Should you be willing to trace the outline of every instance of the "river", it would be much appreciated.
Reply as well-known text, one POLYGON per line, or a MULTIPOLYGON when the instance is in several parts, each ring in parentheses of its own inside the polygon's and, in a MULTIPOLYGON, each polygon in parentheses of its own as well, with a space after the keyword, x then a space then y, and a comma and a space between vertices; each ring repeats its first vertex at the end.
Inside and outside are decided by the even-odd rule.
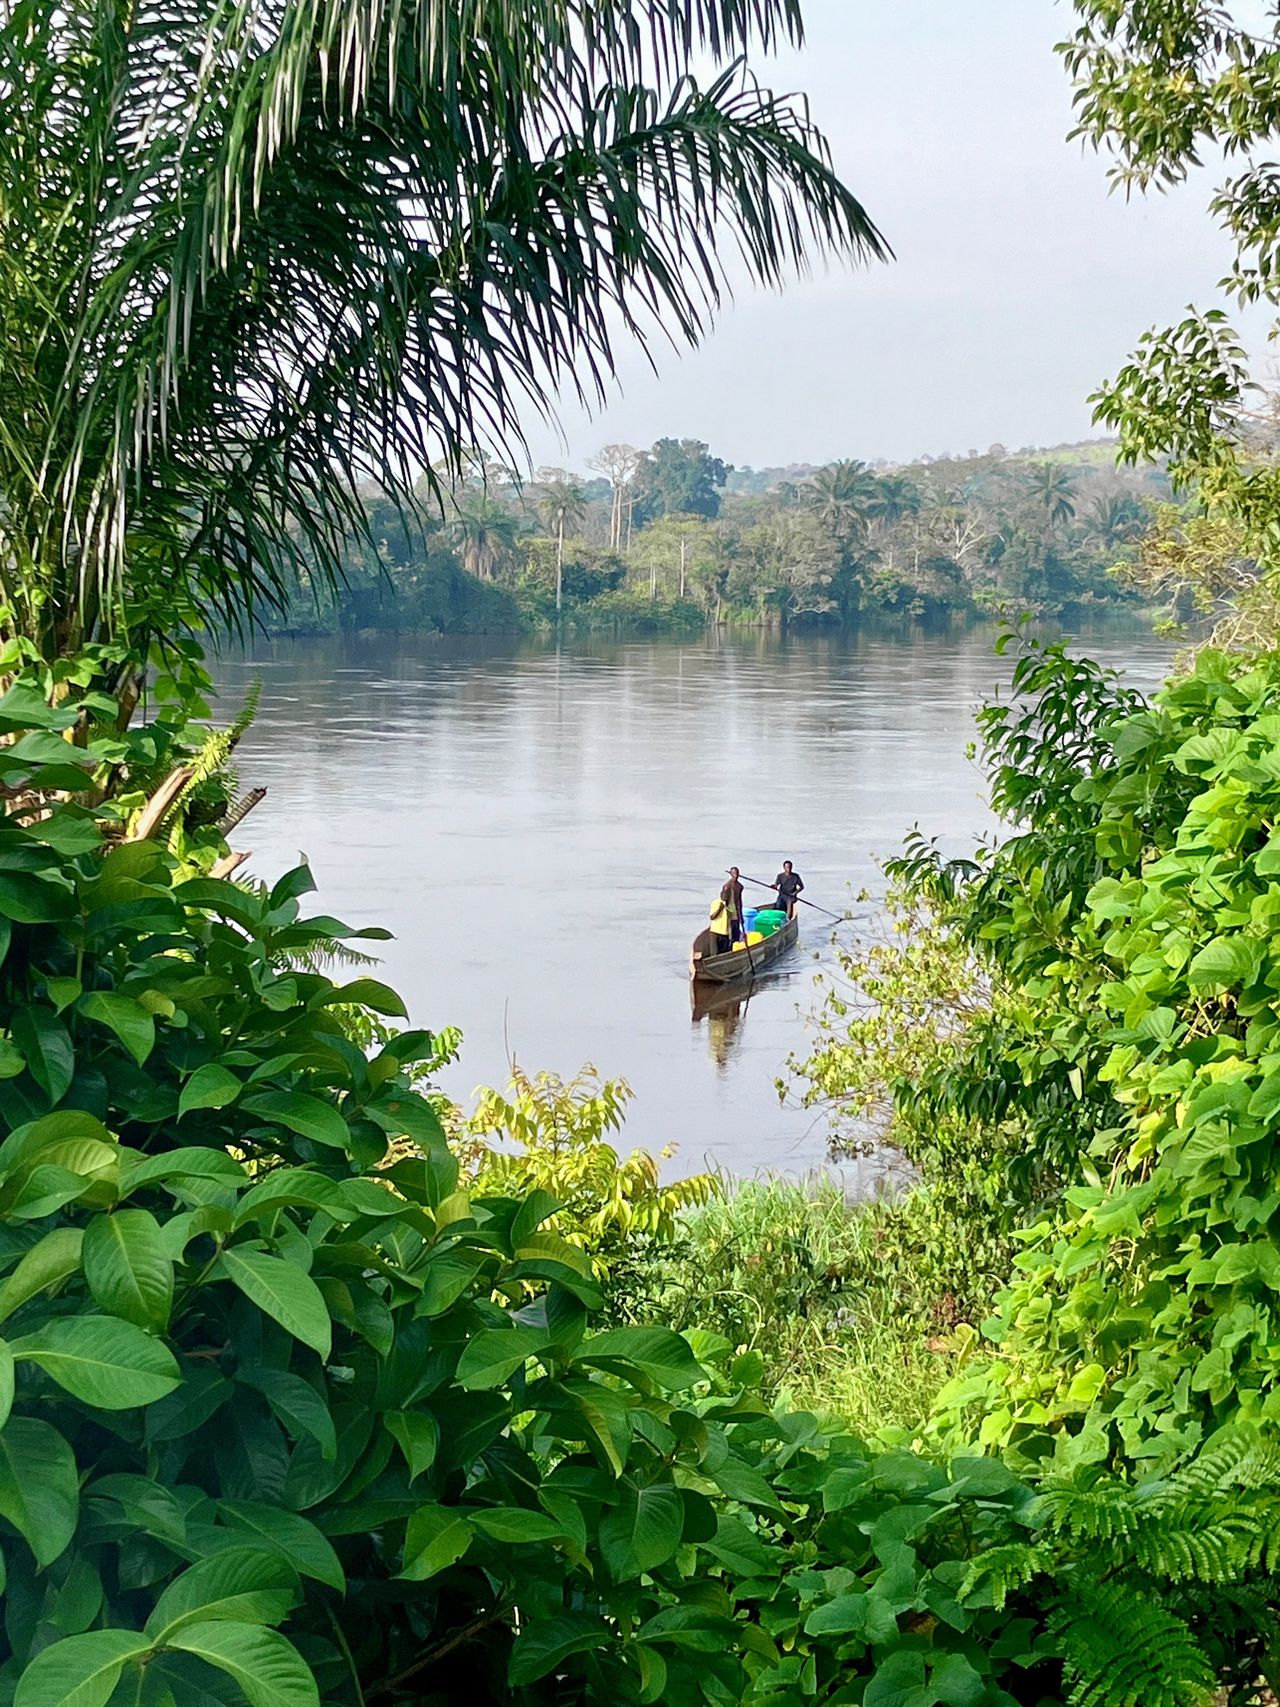
MULTIPOLYGON (((625 1139, 655 1152, 671 1149, 666 1172, 690 1172, 708 1160, 732 1172, 808 1172, 826 1159, 825 1124, 798 1106, 780 1106, 774 1086, 791 1051, 803 1051, 816 966, 831 959, 830 924, 810 910, 784 973, 755 990, 747 1004, 701 1016, 690 1008, 688 948, 730 863, 767 880, 791 857, 814 903, 868 917, 855 895, 879 884, 878 865, 914 823, 960 853, 992 826, 977 768, 966 756, 975 706, 1008 672, 988 630, 894 638, 819 634, 564 644, 377 636, 328 641, 282 641, 217 663, 225 714, 259 677, 262 705, 237 759, 242 785, 265 784, 268 795, 233 839, 253 851, 249 871, 269 878, 307 855, 319 886, 318 909, 396 932, 380 950, 385 976, 404 996, 414 1024, 463 1028, 463 1056, 442 1081, 457 1096, 506 1080, 508 1060, 573 1075, 585 1062, 630 1081, 636 1094, 625 1139)), ((1093 633, 1086 649, 1150 687, 1168 665, 1169 645, 1136 627, 1093 633)), ((851 1192, 871 1190, 884 1165, 874 1157, 843 1165, 851 1192)))

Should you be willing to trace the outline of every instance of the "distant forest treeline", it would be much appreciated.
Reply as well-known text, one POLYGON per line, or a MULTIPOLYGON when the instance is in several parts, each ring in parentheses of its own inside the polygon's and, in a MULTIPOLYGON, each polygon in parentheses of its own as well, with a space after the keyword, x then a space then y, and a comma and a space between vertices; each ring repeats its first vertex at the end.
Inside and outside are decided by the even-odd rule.
POLYGON ((606 445, 583 474, 544 468, 530 482, 479 456, 460 484, 423 483, 422 515, 408 519, 374 492, 365 497, 373 543, 352 542, 343 587, 304 586, 274 626, 280 631, 420 630, 459 633, 536 631, 553 625, 655 631, 725 623, 777 628, 795 624, 943 623, 1010 608, 1075 619, 1084 608, 1132 602, 1137 595, 1116 571, 1149 528, 1152 506, 1170 499, 1169 483, 1161 468, 1117 469, 1109 446, 1097 442, 1010 454, 1003 447, 893 467, 852 460, 775 470, 734 469, 697 440, 661 439, 649 451, 606 445))

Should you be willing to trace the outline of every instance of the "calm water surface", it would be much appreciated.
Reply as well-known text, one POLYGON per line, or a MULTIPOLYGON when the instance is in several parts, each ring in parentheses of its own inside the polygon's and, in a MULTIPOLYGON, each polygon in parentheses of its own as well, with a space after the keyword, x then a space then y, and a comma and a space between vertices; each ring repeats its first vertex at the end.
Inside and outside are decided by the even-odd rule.
MULTIPOLYGON (((462 1027, 465 1051, 445 1083, 457 1096, 506 1077, 508 1058, 572 1075, 586 1061, 631 1081, 637 1095, 626 1136, 652 1150, 675 1147, 669 1171, 691 1171, 708 1158, 730 1170, 803 1172, 824 1162, 827 1131, 809 1112, 779 1105, 773 1086, 790 1052, 804 1049, 815 963, 831 956, 829 925, 809 911, 786 972, 755 991, 748 1003, 702 1016, 691 1011, 687 952, 729 864, 766 879, 792 857, 812 899, 841 913, 917 822, 950 852, 966 851, 991 824, 978 771, 965 757, 975 706, 1007 672, 986 631, 943 636, 746 638, 550 646, 401 637, 278 643, 249 657, 222 660, 219 684, 232 700, 261 677, 262 707, 239 756, 242 784, 266 784, 268 795, 235 837, 265 878, 308 856, 320 887, 319 906, 353 924, 386 925, 397 939, 381 946, 386 978, 403 993, 415 1025, 462 1027)), ((1169 647, 1138 629, 1090 636, 1087 649, 1149 687, 1164 672, 1169 647)), ((868 1189, 880 1169, 874 1160, 845 1166, 851 1189, 868 1189)))

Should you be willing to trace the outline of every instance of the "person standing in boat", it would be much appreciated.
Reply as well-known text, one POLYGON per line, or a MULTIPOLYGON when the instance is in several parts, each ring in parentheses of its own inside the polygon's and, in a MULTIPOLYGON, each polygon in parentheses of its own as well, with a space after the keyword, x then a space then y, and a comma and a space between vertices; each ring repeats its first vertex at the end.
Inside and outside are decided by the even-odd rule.
POLYGON ((722 892, 710 905, 709 914, 709 923, 711 954, 717 955, 731 951, 733 942, 731 918, 728 904, 722 892))
POLYGON ((773 887, 777 893, 780 907, 784 909, 789 920, 794 916, 798 897, 805 887, 800 875, 794 871, 792 861, 784 860, 782 870, 776 877, 773 887))
POLYGON ((735 866, 730 869, 728 880, 720 892, 720 899, 725 905, 728 912, 730 931, 730 944, 746 937, 743 926, 744 912, 744 898, 739 869, 735 866))

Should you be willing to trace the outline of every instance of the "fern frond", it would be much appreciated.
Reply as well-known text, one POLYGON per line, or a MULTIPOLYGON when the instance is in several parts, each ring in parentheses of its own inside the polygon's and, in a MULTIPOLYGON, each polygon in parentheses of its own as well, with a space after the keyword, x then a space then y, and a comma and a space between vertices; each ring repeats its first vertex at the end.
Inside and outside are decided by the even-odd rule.
POLYGON ((1049 1642, 1063 1662, 1071 1707, 1210 1707, 1216 1692, 1215 1671, 1185 1622, 1128 1584, 1113 1582, 1106 1584, 1087 1583, 1063 1599, 1048 1621, 1049 1642))
POLYGON ((1012 1543, 990 1549, 974 1558, 960 1592, 960 1602, 967 1604, 975 1594, 984 1593, 997 1611, 1003 1609, 1010 1595, 1024 1587, 1037 1576, 1052 1568, 1053 1555, 1037 1545, 1012 1543))
POLYGON ((1272 1442, 1263 1440, 1255 1429, 1246 1425, 1238 1425, 1224 1430, 1190 1462, 1157 1483, 1148 1484, 1140 1491, 1144 1497, 1161 1498, 1166 1492, 1175 1497, 1190 1495, 1217 1497, 1232 1488, 1260 1489, 1280 1485, 1280 1452, 1272 1442))
POLYGON ((1070 1486, 1047 1487, 1037 1502, 1036 1510, 1038 1518, 1050 1533, 1073 1541, 1112 1542, 1131 1536, 1139 1525, 1131 1487, 1118 1482, 1104 1482, 1087 1489, 1070 1486))
POLYGON ((1280 1541, 1280 1514, 1270 1514, 1270 1522, 1255 1510, 1213 1511, 1206 1507, 1188 1508, 1177 1514, 1168 1514, 1163 1520, 1142 1524, 1132 1538, 1134 1561, 1147 1571, 1175 1582, 1193 1580, 1215 1584, 1231 1582, 1257 1567, 1280 1541))

